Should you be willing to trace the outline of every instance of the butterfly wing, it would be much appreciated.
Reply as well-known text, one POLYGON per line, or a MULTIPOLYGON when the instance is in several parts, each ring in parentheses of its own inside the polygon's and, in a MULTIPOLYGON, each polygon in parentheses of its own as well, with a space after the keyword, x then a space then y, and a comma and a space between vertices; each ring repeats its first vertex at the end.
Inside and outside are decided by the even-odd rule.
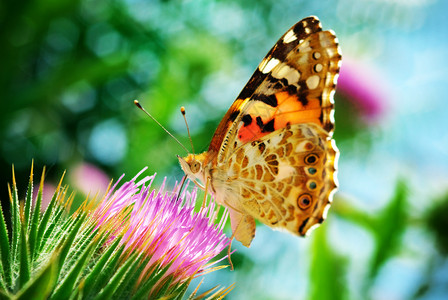
POLYGON ((333 98, 341 60, 337 38, 332 31, 323 31, 317 17, 309 17, 299 22, 284 34, 263 60, 249 81, 218 126, 211 143, 208 152, 217 154, 215 160, 216 168, 211 169, 212 184, 219 200, 229 208, 232 226, 236 239, 249 246, 255 231, 253 217, 272 227, 283 228, 295 234, 304 235, 311 226, 322 222, 325 210, 337 186, 336 181, 337 148, 331 138, 334 126, 334 102, 333 98), (315 167, 311 167, 304 159, 311 154, 317 157, 315 167), (278 143, 280 138, 295 151, 286 152, 285 146, 278 143), (298 203, 304 202, 310 203, 306 208, 298 203), (309 168, 316 171, 310 174, 309 168))
POLYGON ((288 125, 281 129, 233 150, 229 160, 219 168, 214 169, 214 187, 220 194, 227 194, 223 200, 224 204, 232 209, 232 225, 236 238, 246 245, 250 244, 254 234, 255 227, 251 227, 249 216, 258 220, 271 227, 285 230, 296 235, 305 235, 310 228, 317 224, 322 223, 337 187, 336 170, 338 151, 333 140, 328 138, 328 132, 313 123, 288 125), (237 228, 239 222, 243 223, 237 228))
MULTIPOLYGON (((238 136, 237 143, 242 144, 257 139, 266 134, 283 127, 287 124, 304 123, 309 121, 317 123, 331 133, 334 125, 334 119, 332 114, 334 107, 333 95, 338 74, 341 57, 337 39, 332 31, 323 31, 320 22, 317 17, 309 17, 300 21, 284 34, 264 58, 238 97, 234 102, 218 126, 207 151, 224 153, 227 145, 232 142, 229 138, 238 136)), ((226 157, 220 156, 218 161, 223 161, 226 157)))

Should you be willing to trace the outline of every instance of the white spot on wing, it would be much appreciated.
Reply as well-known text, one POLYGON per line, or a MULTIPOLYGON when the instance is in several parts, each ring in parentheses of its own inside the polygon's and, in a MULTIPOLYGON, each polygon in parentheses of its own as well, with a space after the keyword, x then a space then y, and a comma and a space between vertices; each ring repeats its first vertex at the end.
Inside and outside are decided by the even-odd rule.
POLYGON ((267 58, 264 58, 260 63, 258 67, 258 68, 261 72, 265 67, 267 62, 267 58))
POLYGON ((334 89, 330 91, 330 93, 329 97, 330 103, 334 104, 334 97, 335 91, 334 89))
POLYGON ((311 233, 313 231, 318 227, 321 225, 318 223, 317 224, 313 224, 312 227, 311 225, 305 234, 305 236, 309 236, 311 233))
POLYGON ((306 80, 307 87, 310 89, 314 89, 318 87, 320 79, 318 75, 313 75, 309 77, 306 80))
POLYGON ((333 84, 336 85, 337 83, 337 79, 338 81, 339 74, 335 74, 333 80, 333 84))
POLYGON ((265 74, 269 73, 272 69, 280 63, 280 61, 278 59, 272 58, 264 65, 265 64, 261 63, 259 68, 261 72, 265 74), (263 66, 261 65, 263 64, 263 66))
POLYGON ((287 44, 296 40, 297 38, 297 37, 292 29, 286 33, 283 39, 283 41, 286 45, 287 44))
POLYGON ((295 172, 295 169, 291 165, 283 163, 280 163, 278 167, 278 173, 276 177, 276 180, 279 181, 285 178, 291 177, 295 172))
POLYGON ((298 47, 300 47, 300 51, 304 51, 302 50, 306 48, 312 49, 308 47, 310 46, 309 41, 303 41, 305 42, 301 42, 300 46, 298 47))
POLYGON ((328 203, 323 209, 322 218, 325 219, 327 218, 327 216, 330 206, 328 203))
POLYGON ((298 82, 300 78, 300 74, 299 71, 291 67, 286 64, 282 63, 279 67, 272 71, 272 76, 275 78, 279 79, 286 78, 289 84, 293 84, 298 82))
POLYGON ((335 123, 334 110, 331 110, 329 114, 329 118, 331 123, 335 123))

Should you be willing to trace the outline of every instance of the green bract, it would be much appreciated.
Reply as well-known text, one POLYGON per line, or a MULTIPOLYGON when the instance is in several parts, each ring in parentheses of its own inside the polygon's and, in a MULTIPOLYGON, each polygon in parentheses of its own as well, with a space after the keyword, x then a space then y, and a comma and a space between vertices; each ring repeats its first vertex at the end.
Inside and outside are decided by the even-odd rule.
MULTIPOLYGON (((194 212, 190 204, 194 202, 196 194, 181 195, 170 193, 164 193, 161 188, 157 193, 144 183, 153 177, 148 176, 136 183, 136 177, 115 190, 117 184, 112 187, 98 205, 87 203, 71 215, 68 210, 74 194, 68 195, 66 186, 62 186, 62 178, 47 208, 41 213, 41 208, 45 169, 43 171, 35 203, 33 204, 33 167, 31 173, 27 193, 24 201, 19 201, 17 187, 13 169, 13 182, 10 188, 11 213, 6 218, 2 208, 0 216, 0 299, 142 299, 166 297, 170 299, 182 299, 192 278, 220 268, 212 267, 209 261, 228 245, 229 241, 221 231, 225 220, 221 220, 220 225, 216 225, 211 221, 215 216, 215 206, 211 204, 207 211, 194 212), (168 203, 169 207, 165 212, 165 220, 175 213, 169 228, 183 228, 191 226, 187 233, 177 232, 168 236, 154 234, 163 225, 153 216, 155 221, 147 220, 150 214, 142 214, 142 210, 148 210, 153 203, 168 203), (202 241, 209 241, 206 248, 195 246, 195 239, 202 241), (142 235, 137 229, 129 230, 134 224, 139 224, 139 229, 145 229, 142 235), (176 227, 179 216, 188 220, 176 227), (188 257, 178 249, 189 248, 188 257), (173 196, 176 201, 167 201, 166 195, 173 196), (202 232, 195 232, 194 226, 199 228, 199 223, 202 227, 202 232), (173 236, 184 234, 180 240, 173 240, 173 236), (7 226, 9 217, 11 226, 9 232, 7 226), (158 244, 163 244, 165 248, 158 248, 158 244), (180 256, 183 261, 176 261, 180 256), (191 256, 191 263, 186 263, 191 256), (151 225, 144 227, 145 222, 151 225)), ((190 295, 190 299, 199 299, 208 295, 212 299, 223 298, 233 287, 225 289, 216 287, 201 296, 190 295)))

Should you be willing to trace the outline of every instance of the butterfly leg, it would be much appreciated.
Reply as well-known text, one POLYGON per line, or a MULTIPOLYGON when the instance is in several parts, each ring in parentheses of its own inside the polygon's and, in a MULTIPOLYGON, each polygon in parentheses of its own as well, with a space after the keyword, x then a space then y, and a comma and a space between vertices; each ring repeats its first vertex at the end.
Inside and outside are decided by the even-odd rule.
POLYGON ((233 263, 231 259, 231 248, 234 237, 234 235, 233 233, 230 239, 230 241, 227 252, 228 259, 230 266, 230 270, 232 271, 234 270, 234 266, 233 263))
POLYGON ((255 220, 252 216, 238 212, 238 211, 229 208, 229 212, 231 221, 231 226, 233 234, 232 237, 234 236, 236 240, 240 241, 245 247, 249 247, 255 235, 255 220))
POLYGON ((206 206, 206 200, 208 192, 208 191, 210 184, 210 177, 207 177, 207 179, 204 191, 204 196, 202 206, 201 208, 205 208, 206 206))

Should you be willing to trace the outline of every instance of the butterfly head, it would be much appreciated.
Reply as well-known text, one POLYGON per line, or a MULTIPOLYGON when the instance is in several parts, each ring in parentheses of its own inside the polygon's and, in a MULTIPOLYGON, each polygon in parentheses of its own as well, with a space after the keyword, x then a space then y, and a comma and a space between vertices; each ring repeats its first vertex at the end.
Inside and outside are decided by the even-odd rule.
POLYGON ((178 157, 181 167, 189 179, 190 179, 195 182, 198 186, 202 187, 204 186, 197 181, 199 181, 203 183, 205 182, 204 165, 204 154, 197 155, 193 154, 189 154, 187 157, 183 157, 179 156, 178 157))

